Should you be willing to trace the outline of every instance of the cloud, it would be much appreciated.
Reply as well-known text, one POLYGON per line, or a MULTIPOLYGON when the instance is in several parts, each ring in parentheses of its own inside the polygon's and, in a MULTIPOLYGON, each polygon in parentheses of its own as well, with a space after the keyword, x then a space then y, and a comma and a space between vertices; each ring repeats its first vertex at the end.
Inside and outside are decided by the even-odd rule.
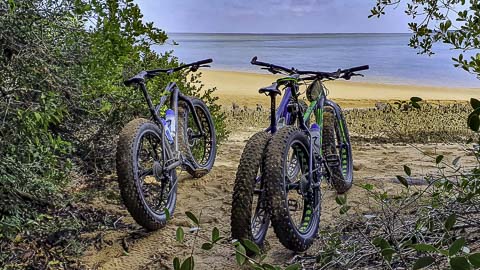
POLYGON ((328 7, 331 7, 335 1, 327 0, 262 0, 258 1, 252 0, 210 0, 207 5, 191 5, 190 7, 191 11, 200 9, 203 10, 221 9, 221 12, 232 16, 249 15, 257 15, 262 17, 267 16, 281 15, 285 16, 294 15, 300 16, 321 11, 328 7))
POLYGON ((144 0, 138 0, 147 21, 153 21, 160 27, 169 32, 252 32, 262 33, 269 32, 306 32, 310 33, 319 32, 402 32, 407 31, 405 15, 399 10, 380 20, 366 18, 374 1, 356 0, 210 0, 206 1, 194 0, 164 0, 160 1, 144 0))

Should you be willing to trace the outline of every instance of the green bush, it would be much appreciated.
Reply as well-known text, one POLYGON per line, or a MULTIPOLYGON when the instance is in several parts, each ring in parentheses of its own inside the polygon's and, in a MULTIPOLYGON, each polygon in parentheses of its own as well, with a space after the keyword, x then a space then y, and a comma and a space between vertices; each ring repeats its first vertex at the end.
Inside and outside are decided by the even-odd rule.
MULTIPOLYGON (((167 38, 166 34, 151 23, 144 23, 139 7, 130 0, 113 1, 109 0, 69 0, 65 1, 21 0, 0 1, 0 210, 0 236, 14 237, 17 232, 28 229, 26 222, 45 210, 45 206, 55 204, 74 175, 89 176, 93 178, 105 173, 111 173, 114 166, 115 139, 121 127, 134 117, 150 117, 142 95, 138 90, 123 86, 123 80, 143 69, 178 66, 180 61, 170 53, 161 55, 151 50, 151 44, 163 44, 167 38)), ((223 122, 224 117, 213 95, 214 89, 203 90, 199 85, 200 75, 181 72, 169 76, 165 75, 149 82, 152 97, 158 101, 168 80, 175 80, 185 94, 203 98, 212 111, 220 141, 228 136, 223 122)))

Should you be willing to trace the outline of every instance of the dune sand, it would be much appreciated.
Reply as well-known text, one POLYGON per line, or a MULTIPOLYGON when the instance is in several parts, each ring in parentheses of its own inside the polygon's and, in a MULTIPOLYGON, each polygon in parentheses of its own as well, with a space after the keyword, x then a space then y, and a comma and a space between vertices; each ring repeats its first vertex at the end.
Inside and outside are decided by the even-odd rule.
MULTIPOLYGON (((373 106, 376 101, 401 100, 406 100, 413 96, 417 96, 427 100, 446 102, 451 101, 464 101, 468 100, 472 97, 478 97, 480 92, 480 88, 456 88, 404 85, 395 85, 378 83, 362 82, 357 82, 353 81, 341 81, 327 82, 326 84, 329 90, 329 97, 335 100, 343 107, 364 107, 373 106)), ((268 86, 281 76, 268 74, 252 73, 232 71, 208 70, 203 69, 202 83, 208 88, 217 87, 218 91, 215 93, 219 96, 221 105, 231 106, 233 101, 240 106, 254 107, 256 104, 269 105, 269 99, 257 92, 260 87, 268 86)))

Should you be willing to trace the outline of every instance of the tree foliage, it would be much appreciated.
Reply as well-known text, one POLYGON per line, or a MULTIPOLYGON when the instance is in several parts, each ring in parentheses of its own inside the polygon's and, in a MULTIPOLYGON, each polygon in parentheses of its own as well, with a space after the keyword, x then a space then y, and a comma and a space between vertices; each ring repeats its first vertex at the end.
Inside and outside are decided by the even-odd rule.
POLYGON ((390 7, 403 7, 404 11, 412 20, 408 25, 412 33, 409 45, 417 50, 422 54, 426 54, 430 55, 434 53, 433 45, 438 42, 448 44, 451 48, 459 51, 458 56, 453 58, 454 65, 480 77, 480 2, 477 0, 376 0, 376 5, 372 8, 370 17, 380 17, 386 14, 386 10, 390 7))
MULTIPOLYGON (((144 21, 139 7, 131 0, 64 0, 60 1, 44 0, 0 0, 0 239, 3 235, 11 236, 24 227, 27 220, 34 217, 38 206, 48 205, 62 194, 62 189, 67 186, 74 175, 93 176, 111 172, 114 162, 115 139, 121 127, 132 118, 139 116, 148 117, 148 111, 142 95, 136 89, 124 87, 122 80, 143 69, 179 66, 179 61, 170 53, 160 55, 151 49, 152 45, 162 45, 167 39, 166 34, 151 23, 144 21)), ((157 101, 163 93, 163 88, 168 80, 175 80, 185 94, 202 97, 211 109, 220 141, 227 135, 222 121, 224 117, 212 94, 214 89, 203 90, 199 85, 199 75, 184 72, 159 77, 149 83, 151 94, 157 101)))

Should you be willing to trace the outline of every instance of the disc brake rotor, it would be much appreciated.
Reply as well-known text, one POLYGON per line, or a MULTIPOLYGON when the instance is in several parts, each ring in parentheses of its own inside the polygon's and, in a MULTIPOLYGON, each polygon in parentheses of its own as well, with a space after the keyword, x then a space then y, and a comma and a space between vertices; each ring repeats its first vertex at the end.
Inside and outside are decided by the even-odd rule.
POLYGON ((196 144, 197 138, 193 138, 194 133, 192 129, 190 128, 188 128, 187 131, 188 144, 191 148, 192 147, 196 144))

